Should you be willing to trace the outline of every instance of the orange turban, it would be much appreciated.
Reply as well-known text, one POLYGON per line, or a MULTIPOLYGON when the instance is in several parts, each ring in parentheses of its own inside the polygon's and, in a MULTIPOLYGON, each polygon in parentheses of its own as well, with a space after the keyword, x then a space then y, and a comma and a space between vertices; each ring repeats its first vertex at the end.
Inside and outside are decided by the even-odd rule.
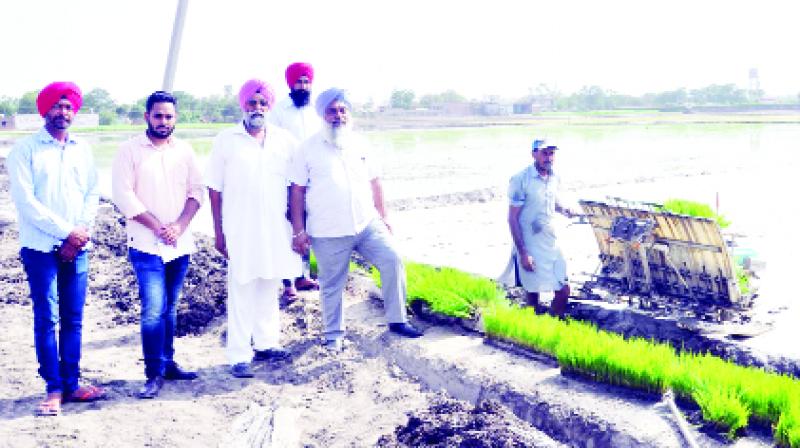
POLYGON ((51 108, 59 101, 65 97, 71 104, 74 112, 77 113, 82 104, 82 94, 80 88, 75 84, 71 82, 53 82, 40 91, 36 101, 38 111, 43 118, 51 108))
POLYGON ((286 81, 290 89, 294 86, 298 79, 302 76, 307 76, 309 82, 313 82, 314 70, 311 64, 302 62, 297 62, 288 66, 285 72, 286 81))

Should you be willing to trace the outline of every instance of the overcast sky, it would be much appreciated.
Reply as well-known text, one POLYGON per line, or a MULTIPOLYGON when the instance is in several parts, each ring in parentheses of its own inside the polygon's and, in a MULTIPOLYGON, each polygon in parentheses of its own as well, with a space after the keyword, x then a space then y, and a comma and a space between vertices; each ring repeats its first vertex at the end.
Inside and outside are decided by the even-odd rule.
MULTIPOLYGON (((622 93, 632 94, 731 83, 747 88, 749 69, 758 68, 761 86, 769 96, 800 94, 800 32, 797 23, 800 2, 769 0, 668 0, 550 0, 546 1, 364 0, 189 0, 188 11, 174 88, 200 96, 222 93, 225 85, 232 85, 235 92, 244 80, 258 76, 272 83, 279 93, 287 92, 283 74, 287 64, 300 59, 313 63, 317 71, 315 91, 333 85, 348 88, 358 100, 384 101, 394 88, 410 88, 419 95, 453 89, 473 99, 493 94, 509 98, 521 97, 541 83, 568 94, 585 85, 597 85, 622 93)), ((119 103, 136 100, 161 87, 178 0, 6 0, 0 3, 0 56, 0 95, 17 97, 54 80, 73 80, 85 91, 98 87, 106 88, 119 103)))

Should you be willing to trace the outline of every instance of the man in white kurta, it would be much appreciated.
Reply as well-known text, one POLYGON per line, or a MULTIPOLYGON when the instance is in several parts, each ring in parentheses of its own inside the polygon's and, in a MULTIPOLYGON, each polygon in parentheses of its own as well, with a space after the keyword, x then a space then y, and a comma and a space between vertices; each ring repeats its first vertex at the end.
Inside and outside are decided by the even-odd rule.
POLYGON ((383 201, 382 188, 376 163, 368 144, 350 131, 350 113, 351 105, 344 90, 333 88, 321 93, 316 102, 317 113, 324 120, 323 129, 303 143, 293 155, 290 171, 291 190, 292 246, 299 253, 307 252, 309 247, 313 247, 317 258, 321 288, 325 347, 334 352, 343 350, 344 326, 343 290, 346 281, 351 253, 356 250, 379 270, 386 317, 390 331, 405 337, 420 337, 423 333, 408 323, 405 307, 406 291, 405 270, 391 234, 383 201), (304 211, 308 212, 308 233, 306 233, 304 211))
MULTIPOLYGON (((303 62, 296 62, 289 65, 285 72, 286 81, 290 91, 289 95, 276 103, 267 116, 268 122, 283 128, 290 132, 298 142, 302 142, 319 131, 321 127, 321 121, 314 108, 310 103, 312 85, 314 77, 314 70, 311 64, 303 62)), ((319 285, 310 276, 309 254, 304 254, 303 259, 303 275, 294 280, 294 285, 291 279, 283 279, 284 290, 283 295, 284 300, 291 301, 298 297, 296 291, 318 289, 319 285)))
POLYGON ((532 147, 532 156, 535 162, 512 177, 509 186, 509 212, 508 217, 509 227, 515 246, 515 254, 511 257, 516 263, 516 270, 522 285, 527 293, 527 302, 539 311, 539 292, 554 291, 554 296, 551 305, 551 314, 563 317, 570 292, 565 259, 558 245, 553 221, 556 211, 570 217, 574 214, 558 200, 559 177, 553 173, 552 167, 557 146, 548 144, 543 140, 534 140, 532 147))
POLYGON ((281 278, 295 278, 300 272, 300 257, 291 250, 291 227, 286 219, 287 203, 286 171, 291 152, 297 143, 285 130, 265 123, 265 114, 274 101, 274 93, 264 81, 250 80, 241 87, 239 98, 245 117, 242 123, 219 134, 214 141, 208 164, 206 178, 214 222, 216 248, 228 258, 228 311, 227 356, 232 366, 231 373, 237 377, 252 377, 251 360, 255 360, 286 359, 289 353, 280 348, 279 339, 280 332, 278 294, 281 278))

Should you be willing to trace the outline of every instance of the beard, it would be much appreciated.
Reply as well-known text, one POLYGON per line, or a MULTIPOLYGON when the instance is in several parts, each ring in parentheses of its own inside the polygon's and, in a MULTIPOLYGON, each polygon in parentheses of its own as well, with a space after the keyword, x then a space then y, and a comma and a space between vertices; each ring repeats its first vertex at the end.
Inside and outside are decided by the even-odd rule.
POLYGON ((165 126, 157 128, 153 128, 152 124, 148 123, 148 127, 147 132, 150 136, 160 139, 165 139, 169 137, 174 132, 174 127, 165 126))
POLYGON ((290 97, 294 103, 295 107, 300 108, 305 106, 309 104, 311 91, 303 89, 292 89, 289 94, 290 97))
POLYGON ((54 117, 48 117, 47 122, 53 129, 64 130, 68 129, 71 124, 71 119, 68 117, 59 115, 54 117))
POLYGON ((264 128, 266 120, 265 121, 265 116, 262 112, 258 111, 251 112, 245 112, 244 121, 246 127, 253 129, 259 129, 264 128))
POLYGON ((351 129, 348 124, 335 124, 325 123, 324 129, 325 135, 328 141, 332 143, 335 147, 341 148, 346 138, 350 133, 351 129))
POLYGON ((539 162, 535 162, 535 167, 538 171, 542 173, 546 173, 550 176, 553 172, 552 167, 552 163, 546 164, 548 165, 540 164, 539 162))

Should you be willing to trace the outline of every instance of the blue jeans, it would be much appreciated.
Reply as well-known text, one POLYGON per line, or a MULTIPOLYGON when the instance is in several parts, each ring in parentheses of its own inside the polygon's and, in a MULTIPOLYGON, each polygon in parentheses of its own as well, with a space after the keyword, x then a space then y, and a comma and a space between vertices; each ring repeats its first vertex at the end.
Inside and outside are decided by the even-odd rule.
POLYGON ((141 328, 142 344, 145 366, 145 374, 148 379, 164 375, 165 363, 173 361, 174 349, 173 343, 177 318, 176 305, 189 264, 189 254, 179 257, 167 263, 162 262, 161 257, 129 248, 129 257, 137 277, 141 304, 141 328))
POLYGON ((34 317, 34 340, 40 375, 46 383, 46 391, 69 393, 77 389, 80 375, 81 339, 83 312, 87 287, 88 256, 84 250, 71 262, 60 262, 56 252, 42 252, 23 247, 20 254, 30 287, 34 317), (59 326, 57 342, 56 340, 56 326, 59 326))

